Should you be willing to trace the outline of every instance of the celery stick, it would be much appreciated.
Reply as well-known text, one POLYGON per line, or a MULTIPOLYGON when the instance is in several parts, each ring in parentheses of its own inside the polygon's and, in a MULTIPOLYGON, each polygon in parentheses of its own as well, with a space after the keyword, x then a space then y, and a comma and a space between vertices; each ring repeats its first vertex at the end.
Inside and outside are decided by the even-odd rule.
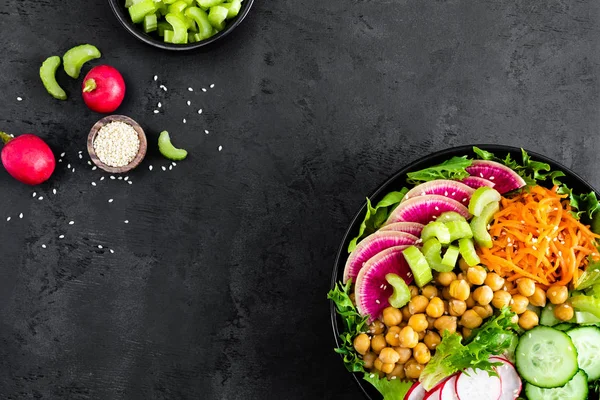
POLYGON ((226 8, 228 10, 227 20, 233 18, 237 16, 241 8, 242 2, 241 0, 233 0, 232 2, 228 3, 224 3, 219 6, 226 8))
POLYGON ((187 31, 187 25, 185 20, 180 16, 176 14, 170 13, 165 16, 167 21, 173 26, 174 32, 172 40, 172 43, 179 44, 183 44, 187 43, 188 36, 187 31))
POLYGON ((214 28, 219 31, 225 28, 225 21, 229 12, 226 8, 219 6, 214 6, 210 8, 208 16, 209 21, 214 28))
POLYGON ((164 30, 163 34, 164 36, 164 41, 167 43, 173 43, 173 41, 174 31, 170 30, 166 29, 168 30, 164 30))
POLYGON ((168 22, 164 21, 160 21, 157 25, 157 30, 158 34, 160 37, 164 37, 164 32, 167 30, 173 30, 173 28, 168 22))
POLYGON ((186 17, 190 18, 194 20, 198 27, 198 32, 202 39, 206 39, 213 35, 213 30, 212 26, 209 21, 207 13, 203 10, 197 7, 189 7, 185 12, 186 17))
POLYGON ((157 28, 157 18, 156 14, 150 14, 145 16, 144 21, 144 31, 147 33, 155 31, 157 28))
POLYGON ((224 2, 224 0, 197 0, 198 5, 201 7, 205 8, 209 8, 220 4, 224 2))
POLYGON ((144 0, 132 5, 128 10, 133 23, 141 23, 146 15, 156 12, 155 4, 153 0, 144 0))

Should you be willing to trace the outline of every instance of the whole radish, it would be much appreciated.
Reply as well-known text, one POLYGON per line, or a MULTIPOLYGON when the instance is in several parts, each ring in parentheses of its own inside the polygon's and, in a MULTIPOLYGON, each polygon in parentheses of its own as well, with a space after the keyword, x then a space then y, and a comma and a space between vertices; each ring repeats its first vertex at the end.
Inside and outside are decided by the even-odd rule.
POLYGON ((120 105, 124 98, 126 89, 124 80, 118 70, 111 66, 107 65, 100 65, 91 69, 86 76, 82 84, 82 96, 85 103, 92 110, 101 113, 110 113, 116 110, 120 105))
POLYGON ((49 146, 40 138, 32 134, 24 134, 15 138, 3 132, 0 132, 0 138, 5 145, 0 155, 1 160, 4 167, 11 176, 23 183, 30 185, 38 185, 48 180, 54 171, 56 164, 56 160, 49 146))

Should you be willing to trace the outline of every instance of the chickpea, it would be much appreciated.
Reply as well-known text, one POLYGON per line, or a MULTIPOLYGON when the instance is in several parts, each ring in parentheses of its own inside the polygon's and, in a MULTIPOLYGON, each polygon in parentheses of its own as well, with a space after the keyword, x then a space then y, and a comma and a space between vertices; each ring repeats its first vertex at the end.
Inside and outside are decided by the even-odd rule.
POLYGON ((369 333, 373 335, 378 335, 383 333, 385 329, 385 325, 380 320, 376 320, 370 324, 369 329, 369 333))
POLYGON ((426 285, 428 286, 423 287, 421 291, 421 294, 430 300, 435 297, 438 296, 438 290, 435 286, 431 285, 426 285))
POLYGON ((450 288, 450 295, 456 299, 466 301, 470 294, 470 288, 468 284, 465 280, 456 280, 451 283, 450 288))
POLYGON ((428 316, 427 317, 428 326, 427 329, 430 330, 434 328, 434 323, 436 319, 437 318, 435 318, 428 316))
POLYGON ((402 322, 397 326, 402 329, 403 328, 406 326, 407 326, 407 321, 404 321, 402 322))
POLYGON ((554 307, 554 316, 558 319, 562 321, 567 321, 573 318, 574 312, 574 310, 572 306, 567 303, 564 303, 554 307))
POLYGON ((493 310, 489 304, 485 306, 474 306, 472 310, 476 312, 482 319, 488 318, 489 316, 493 315, 493 310))
POLYGON ((454 299, 453 299, 448 302, 449 306, 449 314, 452 316, 459 316, 463 315, 467 308, 467 305, 465 301, 458 300, 454 299))
MULTIPOLYGON (((465 271, 462 272, 457 275, 457 280, 466 280, 466 278, 465 271)), ((469 283, 468 280, 467 283, 469 283)))
POLYGON ((394 377, 397 379, 405 379, 404 364, 396 364, 393 370, 387 375, 388 379, 390 379, 394 377))
POLYGON ((368 334, 362 333, 355 337, 355 338, 353 342, 354 347, 357 352, 362 355, 365 355, 369 349, 371 344, 370 341, 368 334))
POLYGON ((374 365, 375 369, 380 370, 381 370, 382 366, 383 366, 383 362, 378 358, 376 360, 375 358, 374 365))
POLYGON ((401 312, 403 317, 403 321, 408 321, 408 320, 412 314, 410 312, 408 305, 407 305, 401 309, 401 312))
POLYGON ((414 359, 420 364, 426 364, 430 361, 431 357, 431 354, 429 348, 423 343, 418 343, 416 347, 415 347, 413 351, 414 359))
POLYGON ((448 287, 444 287, 442 290, 442 297, 444 300, 448 300, 452 299, 452 295, 451 297, 450 292, 449 285, 448 287))
POLYGON ((390 363, 395 364, 400 359, 400 355, 392 348, 391 347, 387 347, 383 349, 382 349, 379 355, 379 359, 384 363, 390 363))
POLYGON ((546 304, 546 294, 543 289, 538 286, 537 285, 535 291, 533 295, 529 297, 529 301, 533 306, 544 307, 546 304))
POLYGON ((487 272, 484 268, 479 265, 475 265, 477 266, 470 267, 468 268, 467 273, 467 279, 471 284, 476 285, 482 285, 484 282, 487 276, 487 272))
POLYGON ((485 285, 477 288, 472 294, 473 299, 478 303, 478 304, 483 306, 488 304, 492 301, 494 294, 493 290, 489 287, 489 286, 485 285))
POLYGON ((412 356, 412 350, 408 348, 402 347, 394 347, 394 349, 399 355, 399 361, 397 361, 397 363, 402 364, 406 363, 412 356))
POLYGON ((518 292, 522 295, 526 297, 532 296, 534 294, 535 290, 535 281, 529 278, 520 278, 517 282, 517 286, 518 292))
POLYGON ((379 358, 374 361, 374 364, 375 368, 386 374, 388 374, 392 372, 395 366, 395 364, 387 363, 383 363, 379 358))
POLYGON ((502 289, 505 283, 505 280, 496 273, 492 272, 491 272, 489 273, 488 273, 484 282, 484 284, 490 287, 494 292, 502 289))
POLYGON ((438 297, 433 297, 430 301, 426 309, 426 312, 428 316, 435 318, 437 318, 443 315, 444 311, 444 302, 438 297))
POLYGON ((495 292, 492 300, 492 304, 494 308, 500 309, 504 307, 505 306, 509 306, 512 298, 510 294, 507 291, 501 290, 495 292))
POLYGON ((363 356, 364 366, 366 369, 370 369, 373 368, 374 364, 374 362, 377 358, 377 354, 376 354, 372 352, 368 352, 363 356))
POLYGON ((409 301, 408 308, 411 315, 412 315, 425 312, 427 305, 428 307, 429 301, 426 297, 422 295, 419 295, 414 297, 409 301))
POLYGON ((435 328, 440 332, 443 333, 446 329, 447 331, 448 329, 449 333, 454 333, 456 332, 457 324, 457 317, 453 316, 443 316, 439 318, 438 318, 434 324, 435 328))
POLYGON ((401 330, 399 336, 400 342, 400 346, 412 349, 416 346, 419 340, 417 332, 415 332, 413 328, 408 326, 401 330))
POLYGON ((446 287, 450 285, 452 281, 456 280, 457 278, 456 274, 453 272, 440 272, 437 277, 437 282, 442 286, 446 287))
POLYGON ((418 338, 419 342, 422 342, 425 336, 426 332, 426 330, 416 333, 418 334, 418 338))
POLYGON ((382 349, 388 346, 385 338, 383 334, 377 334, 379 335, 374 335, 371 340, 371 349, 372 349, 374 353, 379 354, 382 349))
POLYGON ((547 298, 551 303, 555 305, 564 303, 568 297, 568 290, 566 286, 553 285, 547 290, 546 294, 547 298))
POLYGON ((464 258, 461 257, 458 262, 459 267, 461 270, 462 271, 467 271, 470 266, 468 265, 464 259, 464 258))
POLYGON ((511 281, 505 280, 505 281, 504 285, 502 289, 509 292, 514 289, 515 286, 513 282, 511 281))
POLYGON ((391 346, 398 346, 400 342, 399 335, 401 331, 401 328, 397 326, 393 326, 389 328, 387 334, 386 332, 385 338, 386 342, 391 346))
POLYGON ((478 327, 482 324, 483 320, 479 314, 475 311, 471 309, 465 312, 462 316, 460 322, 461 325, 465 327, 470 329, 474 329, 478 327))
POLYGON ((383 311, 383 323, 389 327, 399 325, 402 321, 403 315, 402 317, 402 312, 398 309, 394 307, 386 307, 383 311))
POLYGON ((413 328, 414 331, 418 333, 420 332, 424 332, 427 328, 428 327, 428 323, 425 314, 415 314, 409 319, 408 324, 409 327, 413 328))
POLYGON ((519 315, 523 313, 527 310, 527 306, 529 305, 529 301, 528 298, 520 294, 515 294, 512 298, 510 306, 511 311, 519 315))
POLYGON ((469 309, 474 307, 476 304, 475 299, 474 301, 473 295, 474 294, 470 293, 468 298, 465 301, 466 304, 469 309))
POLYGON ((431 331, 428 331, 425 336, 423 340, 423 341, 430 350, 435 350, 435 349, 439 344, 441 342, 441 338, 439 334, 435 332, 431 331))
POLYGON ((410 293, 412 298, 419 295, 419 291, 418 287, 414 285, 410 285, 409 288, 410 293))
POLYGON ((405 371, 405 376, 410 379, 418 379, 421 373, 424 368, 424 366, 420 364, 413 358, 406 363, 404 367, 405 371))
POLYGON ((464 327, 462 329, 462 334, 464 338, 468 338, 472 333, 472 330, 468 328, 464 327))
POLYGON ((539 324, 539 320, 538 315, 534 312, 530 310, 526 310, 523 314, 521 314, 519 318, 518 323, 521 328, 525 330, 529 330, 538 325, 539 324))

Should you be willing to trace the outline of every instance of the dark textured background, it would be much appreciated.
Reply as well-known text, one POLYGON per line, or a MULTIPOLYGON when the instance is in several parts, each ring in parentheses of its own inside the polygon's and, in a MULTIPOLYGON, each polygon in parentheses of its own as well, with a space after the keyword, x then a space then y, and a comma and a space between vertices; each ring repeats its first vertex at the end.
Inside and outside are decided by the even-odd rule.
POLYGON ((426 153, 455 145, 486 142, 522 146, 552 156, 600 187, 598 129, 599 119, 600 3, 593 0, 494 1, 348 0, 257 1, 247 20, 225 42, 205 52, 173 54, 142 45, 121 28, 104 0, 0 0, 0 125, 12 133, 35 132, 47 140, 57 154, 67 153, 50 182, 34 189, 21 185, 0 170, 0 398, 62 399, 361 399, 361 395, 333 351, 326 296, 334 254, 346 226, 366 195, 395 170, 426 153), (68 101, 58 102, 46 94, 37 76, 41 61, 84 41, 96 44, 103 52, 102 62, 120 68, 128 84, 128 96, 119 111, 142 123, 152 144, 161 130, 169 129, 177 145, 189 149, 191 156, 166 173, 158 167, 167 164, 153 147, 142 166, 128 176, 135 183, 106 179, 77 157, 90 127, 100 116, 85 109, 76 82, 60 73, 59 80, 71 95, 68 101), (162 114, 152 114, 158 100, 163 102, 162 114), (199 91, 213 82, 217 86, 206 93, 199 91), (160 82, 170 88, 166 94, 158 89, 160 82))

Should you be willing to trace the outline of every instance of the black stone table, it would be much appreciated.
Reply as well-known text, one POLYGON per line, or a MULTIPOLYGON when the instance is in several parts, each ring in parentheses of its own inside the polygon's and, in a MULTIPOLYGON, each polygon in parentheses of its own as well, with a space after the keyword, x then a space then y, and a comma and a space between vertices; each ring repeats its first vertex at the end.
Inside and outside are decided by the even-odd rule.
POLYGON ((375 1, 343 0, 257 1, 246 21, 224 42, 206 51, 178 54, 156 50, 137 41, 118 24, 105 0, 4 0, 0 6, 0 129, 13 133, 34 132, 46 139, 58 157, 65 152, 51 181, 31 189, 0 170, 0 399, 362 399, 334 351, 326 298, 334 255, 345 228, 367 194, 395 170, 428 152, 468 143, 502 143, 536 150, 569 166, 600 188, 599 129, 600 3, 592 0, 472 1, 375 1), (40 62, 79 43, 93 43, 100 48, 104 56, 84 68, 106 62, 121 70, 128 85, 126 99, 119 112, 133 117, 146 129, 151 146, 145 162, 122 181, 87 166, 85 147, 87 131, 101 116, 86 109, 78 92, 80 83, 60 73, 59 80, 70 95, 63 103, 48 96, 37 77, 40 62), (171 169, 155 148, 159 131, 168 129, 176 145, 190 150, 190 157, 171 169))

